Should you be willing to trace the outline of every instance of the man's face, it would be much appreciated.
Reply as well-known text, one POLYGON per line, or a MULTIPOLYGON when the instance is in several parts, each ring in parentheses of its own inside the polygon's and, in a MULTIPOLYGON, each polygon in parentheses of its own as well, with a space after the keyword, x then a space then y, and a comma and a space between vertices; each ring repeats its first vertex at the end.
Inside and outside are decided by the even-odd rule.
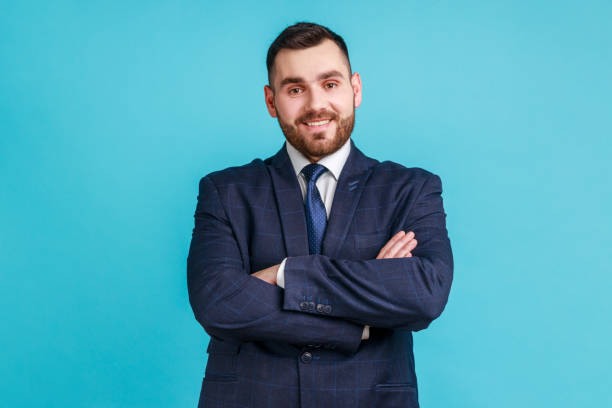
POLYGON ((277 117, 281 128, 287 140, 310 160, 315 162, 339 149, 350 136, 354 123, 354 112, 361 102, 361 83, 359 74, 350 75, 347 58, 333 41, 327 39, 318 45, 302 50, 283 49, 278 53, 274 62, 271 87, 265 86, 266 105, 272 117, 277 117))

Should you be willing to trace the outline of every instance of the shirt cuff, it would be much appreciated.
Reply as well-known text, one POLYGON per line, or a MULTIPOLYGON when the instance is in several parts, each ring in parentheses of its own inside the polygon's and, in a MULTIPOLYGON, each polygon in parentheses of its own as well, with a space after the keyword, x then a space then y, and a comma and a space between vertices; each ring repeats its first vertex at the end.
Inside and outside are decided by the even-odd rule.
POLYGON ((365 340, 369 339, 369 330, 370 326, 369 325, 365 325, 363 331, 361 340, 365 340))
POLYGON ((284 275, 285 263, 287 258, 285 258, 281 263, 278 269, 277 274, 277 286, 282 288, 284 289, 285 282, 284 279, 284 275))

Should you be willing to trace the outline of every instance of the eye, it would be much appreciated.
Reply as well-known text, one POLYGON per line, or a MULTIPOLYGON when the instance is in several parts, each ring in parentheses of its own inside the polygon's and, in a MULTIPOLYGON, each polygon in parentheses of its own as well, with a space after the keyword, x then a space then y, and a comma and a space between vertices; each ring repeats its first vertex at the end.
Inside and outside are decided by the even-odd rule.
POLYGON ((303 92, 304 91, 300 88, 292 88, 288 90, 288 93, 291 95, 297 95, 303 92))
POLYGON ((337 83, 333 82, 329 82, 325 84, 325 87, 329 89, 335 88, 339 85, 337 83))

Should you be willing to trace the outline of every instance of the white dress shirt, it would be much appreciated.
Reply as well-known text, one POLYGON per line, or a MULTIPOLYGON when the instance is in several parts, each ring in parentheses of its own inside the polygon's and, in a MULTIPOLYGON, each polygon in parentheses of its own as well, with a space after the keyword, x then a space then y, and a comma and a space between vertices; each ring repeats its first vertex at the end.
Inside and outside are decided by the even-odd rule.
MULTIPOLYGON (((337 183, 350 152, 350 137, 339 150, 320 159, 317 163, 326 167, 327 171, 320 175, 316 182, 316 185, 326 210, 327 220, 329 218, 337 183)), ((312 162, 287 141, 285 144, 286 149, 299 182, 303 198, 305 199, 307 188, 307 181, 305 177, 301 172, 304 167, 312 162)), ((277 274, 277 285, 284 289, 284 270, 286 258, 280 264, 277 274)), ((369 339, 369 326, 365 325, 361 340, 369 339)))

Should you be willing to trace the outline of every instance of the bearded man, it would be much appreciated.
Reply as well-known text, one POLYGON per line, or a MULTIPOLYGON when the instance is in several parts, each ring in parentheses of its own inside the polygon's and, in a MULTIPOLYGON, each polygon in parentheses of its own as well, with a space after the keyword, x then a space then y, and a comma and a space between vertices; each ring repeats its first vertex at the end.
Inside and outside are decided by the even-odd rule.
POLYGON ((440 177, 419 168, 410 168, 388 161, 380 162, 364 155, 350 138, 354 126, 355 110, 362 102, 361 77, 352 71, 345 40, 328 28, 312 23, 299 23, 285 29, 270 46, 267 57, 268 83, 264 89, 267 109, 278 121, 287 141, 273 157, 209 174, 200 180, 193 235, 188 258, 188 296, 196 318, 210 336, 208 358, 200 394, 199 407, 419 407, 411 332, 424 329, 444 311, 453 276, 453 257, 446 228, 440 177))

